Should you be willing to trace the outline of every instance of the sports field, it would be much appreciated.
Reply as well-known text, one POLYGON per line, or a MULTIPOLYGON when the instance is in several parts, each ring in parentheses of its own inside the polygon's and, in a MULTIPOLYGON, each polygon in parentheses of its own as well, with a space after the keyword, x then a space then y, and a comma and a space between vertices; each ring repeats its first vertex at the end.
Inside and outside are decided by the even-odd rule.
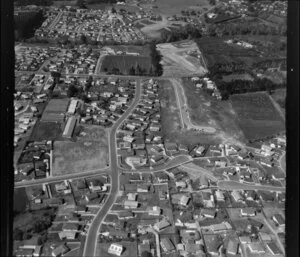
POLYGON ((103 62, 102 62, 100 71, 103 72, 113 73, 115 74, 114 70, 118 70, 121 74, 128 75, 132 67, 135 68, 139 66, 141 70, 145 74, 149 74, 150 70, 152 66, 151 59, 151 57, 143 56, 133 56, 125 55, 127 56, 121 55, 123 56, 115 55, 109 55, 104 57, 103 62))
POLYGON ((54 143, 53 158, 53 176, 57 176, 67 174, 90 171, 105 168, 109 162, 109 154, 107 136, 107 132, 101 128, 97 126, 91 126, 89 127, 85 127, 81 130, 82 134, 78 137, 76 142, 64 141, 57 141, 54 143))

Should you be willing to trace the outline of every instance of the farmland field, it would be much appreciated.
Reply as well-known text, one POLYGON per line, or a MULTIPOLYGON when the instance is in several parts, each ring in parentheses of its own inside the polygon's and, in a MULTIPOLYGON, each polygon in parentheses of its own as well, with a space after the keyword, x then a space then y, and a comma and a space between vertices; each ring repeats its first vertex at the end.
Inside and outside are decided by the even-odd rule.
POLYGON ((286 95, 286 89, 277 89, 279 90, 275 90, 272 94, 271 97, 277 102, 283 112, 285 112, 286 95))
POLYGON ((155 5, 159 8, 155 8, 151 10, 154 12, 165 16, 171 16, 175 14, 180 14, 181 10, 185 10, 191 8, 198 10, 203 11, 204 8, 210 8, 211 6, 208 0, 184 0, 186 1, 178 0, 171 0, 173 1, 167 0, 156 0, 155 5))
POLYGON ((152 66, 152 62, 151 57, 143 56, 128 56, 130 55, 124 56, 118 56, 108 55, 110 56, 105 56, 103 62, 102 62, 100 71, 103 72, 112 72, 114 68, 117 68, 120 72, 120 73, 128 75, 130 70, 132 67, 134 68, 138 66, 142 69, 140 70, 145 70, 145 74, 149 73, 152 66))
POLYGON ((230 101, 238 117, 238 122, 245 136, 249 140, 260 139, 280 132, 285 130, 285 125, 283 120, 266 93, 252 93, 250 94, 245 94, 235 95, 231 96, 230 101))
POLYGON ((57 141, 54 143, 53 158, 53 176, 95 170, 107 167, 109 160, 108 149, 107 134, 104 130, 100 128, 95 126, 91 126, 90 128, 84 127, 82 132, 86 132, 86 136, 80 136, 76 142, 61 141, 57 141))

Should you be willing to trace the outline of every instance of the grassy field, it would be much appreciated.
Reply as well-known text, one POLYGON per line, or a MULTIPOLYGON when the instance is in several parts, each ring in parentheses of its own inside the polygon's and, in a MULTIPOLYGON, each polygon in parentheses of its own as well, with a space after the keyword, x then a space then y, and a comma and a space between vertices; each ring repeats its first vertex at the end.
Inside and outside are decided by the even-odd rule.
POLYGON ((244 80, 253 81, 254 79, 250 74, 244 73, 246 74, 234 74, 226 75, 222 77, 222 80, 226 82, 230 82, 236 80, 244 80))
POLYGON ((282 119, 272 103, 266 93, 253 93, 249 94, 243 94, 235 95, 231 96, 230 100, 236 113, 238 117, 238 122, 245 135, 248 140, 257 139, 272 135, 280 132, 285 130, 285 125, 282 119))
POLYGON ((50 140, 54 140, 60 137, 62 133, 63 129, 63 125, 58 123, 50 122, 38 122, 34 128, 32 133, 31 136, 30 140, 35 141, 50 140))
POLYGON ((149 73, 150 69, 151 69, 152 63, 151 57, 143 56, 105 56, 103 61, 101 65, 101 72, 112 72, 113 68, 117 68, 123 74, 129 74, 129 71, 131 67, 137 67, 137 64, 143 71, 144 69, 146 73, 149 73))
POLYGON ((211 6, 208 0, 184 0, 186 1, 178 0, 156 0, 155 5, 159 8, 155 8, 151 10, 158 14, 159 14, 167 16, 171 16, 175 14, 180 14, 182 9, 183 10, 189 9, 191 8, 196 9, 202 11, 206 8, 210 8, 211 6))
POLYGON ((54 176, 73 173, 82 172, 92 170, 99 169, 107 167, 109 161, 108 148, 107 135, 105 131, 100 128, 95 126, 91 126, 90 128, 84 127, 82 131, 87 133, 86 136, 80 136, 76 142, 58 141, 54 143, 53 160, 53 174, 54 176))
POLYGON ((140 56, 147 56, 147 58, 150 54, 150 50, 149 47, 145 46, 141 47, 142 46, 132 45, 114 45, 110 46, 106 46, 102 47, 102 50, 111 49, 113 49, 115 52, 120 51, 132 52, 139 53, 140 56))
MULTIPOLYGON (((137 249, 137 243, 135 242, 127 242, 123 241, 122 244, 122 245, 125 249, 122 254, 122 257, 136 257, 138 256, 137 249)), ((108 249, 111 244, 112 243, 101 243, 97 245, 96 256, 100 256, 100 252, 102 257, 111 257, 115 256, 115 255, 108 253, 108 249)))

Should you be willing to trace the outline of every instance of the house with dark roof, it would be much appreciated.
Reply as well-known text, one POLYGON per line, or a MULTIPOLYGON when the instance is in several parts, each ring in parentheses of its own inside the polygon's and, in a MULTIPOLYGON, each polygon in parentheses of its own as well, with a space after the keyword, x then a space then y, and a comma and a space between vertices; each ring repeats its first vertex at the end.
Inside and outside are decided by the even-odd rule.
POLYGON ((139 138, 137 139, 135 139, 132 144, 134 150, 135 149, 143 149, 145 148, 145 144, 143 139, 139 138))
POLYGON ((86 195, 85 196, 86 201, 90 202, 91 201, 97 199, 99 196, 97 192, 93 192, 93 193, 86 195))
POLYGON ((265 252, 264 248, 261 243, 262 242, 258 241, 256 242, 252 242, 248 244, 249 249, 251 253, 256 254, 264 254, 265 252))
POLYGON ((164 219, 162 219, 162 220, 154 224, 154 228, 159 232, 164 229, 170 226, 171 224, 168 220, 164 219))
POLYGON ((239 243, 236 241, 238 240, 234 240, 230 239, 227 246, 227 251, 225 251, 229 254, 235 255, 238 254, 239 248, 239 243))
POLYGON ((175 247, 171 240, 167 237, 163 237, 165 238, 162 238, 160 244, 162 248, 165 253, 169 253, 175 250, 175 247))
POLYGON ((201 215, 206 218, 215 218, 216 214, 216 210, 214 209, 201 209, 201 215))
POLYGON ((63 244, 59 246, 54 249, 53 248, 52 255, 53 257, 57 257, 61 256, 66 253, 70 251, 70 249, 64 244, 63 244))
POLYGON ((242 217, 252 217, 256 216, 256 210, 254 208, 248 207, 246 208, 242 208, 240 209, 240 213, 242 217))

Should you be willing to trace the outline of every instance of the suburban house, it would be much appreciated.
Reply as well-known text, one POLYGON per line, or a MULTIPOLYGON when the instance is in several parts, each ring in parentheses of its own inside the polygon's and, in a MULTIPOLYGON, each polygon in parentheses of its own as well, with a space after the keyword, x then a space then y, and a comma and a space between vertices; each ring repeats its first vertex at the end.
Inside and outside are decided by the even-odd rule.
POLYGON ((162 220, 154 224, 154 229, 155 229, 159 232, 164 229, 170 226, 171 224, 170 222, 165 219, 162 219, 162 220))
POLYGON ((240 213, 242 217, 254 217, 256 214, 256 212, 254 208, 253 208, 247 207, 249 208, 242 208, 240 209, 240 213))
POLYGON ((161 240, 160 244, 162 248, 165 253, 168 253, 175 250, 175 246, 174 245, 170 239, 166 237, 165 237, 162 239, 161 240))
POLYGON ((119 244, 114 243, 112 244, 111 244, 108 250, 108 253, 118 256, 121 256, 123 251, 123 246, 119 244))

